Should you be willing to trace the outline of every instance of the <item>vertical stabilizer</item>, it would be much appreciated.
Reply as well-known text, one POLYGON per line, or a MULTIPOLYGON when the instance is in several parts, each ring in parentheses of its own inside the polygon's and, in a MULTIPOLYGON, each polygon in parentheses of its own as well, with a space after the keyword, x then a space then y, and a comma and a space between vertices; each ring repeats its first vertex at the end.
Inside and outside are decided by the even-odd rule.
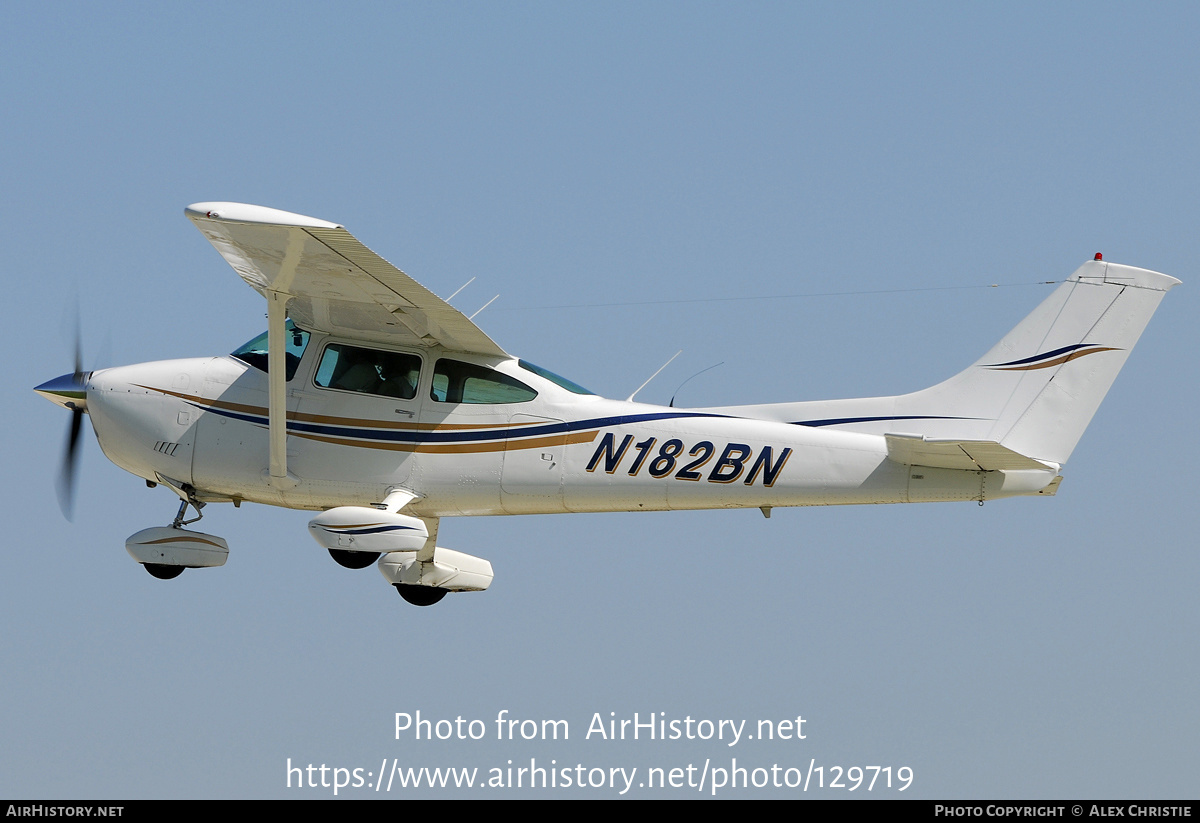
POLYGON ((874 434, 910 433, 931 438, 991 441, 1035 460, 1061 464, 1067 460, 1167 290, 1181 281, 1161 273, 1095 260, 1085 263, 985 355, 965 370, 936 386, 900 396, 735 407, 714 410, 814 427, 827 427, 874 434))
POLYGON ((1067 460, 1167 290, 1181 281, 1160 273, 1094 260, 1083 265, 1023 322, 967 371, 964 388, 981 390, 995 401, 1004 400, 989 437, 1020 453, 1060 464, 1067 460))

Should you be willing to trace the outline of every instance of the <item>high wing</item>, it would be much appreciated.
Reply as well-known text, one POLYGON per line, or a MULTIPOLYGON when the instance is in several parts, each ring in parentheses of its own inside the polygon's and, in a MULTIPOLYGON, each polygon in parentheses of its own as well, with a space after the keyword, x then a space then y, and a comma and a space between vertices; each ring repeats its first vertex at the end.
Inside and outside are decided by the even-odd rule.
POLYGON ((299 480, 288 473, 286 447, 285 320, 288 315, 302 328, 374 341, 444 347, 452 350, 507 357, 502 349, 460 312, 364 246, 340 225, 301 215, 253 205, 217 202, 192 204, 184 212, 242 278, 268 301, 268 407, 270 450, 269 482, 278 488, 292 488, 299 480))
POLYGON ((192 204, 184 212, 224 258, 249 285, 270 301, 272 293, 286 296, 287 314, 302 328, 375 341, 429 346, 440 345, 447 349, 506 357, 506 353, 467 317, 361 243, 341 225, 279 210, 246 204, 213 202, 192 204))

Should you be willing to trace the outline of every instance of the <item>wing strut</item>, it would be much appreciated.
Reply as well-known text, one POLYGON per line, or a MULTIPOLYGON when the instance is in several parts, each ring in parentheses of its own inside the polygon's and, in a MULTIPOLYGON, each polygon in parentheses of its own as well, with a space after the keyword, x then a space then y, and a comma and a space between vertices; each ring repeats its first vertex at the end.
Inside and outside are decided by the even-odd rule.
POLYGON ((265 292, 268 303, 268 381, 269 385, 268 414, 270 448, 269 483, 279 490, 294 488, 299 480, 287 472, 286 436, 286 333, 287 305, 292 296, 291 292, 302 257, 305 235, 299 231, 289 231, 282 260, 270 289, 265 292))
POLYGON ((268 379, 269 387, 268 410, 270 454, 269 471, 269 483, 277 489, 288 489, 296 486, 296 478, 288 476, 286 446, 286 309, 288 294, 270 290, 267 294, 268 308, 268 379))

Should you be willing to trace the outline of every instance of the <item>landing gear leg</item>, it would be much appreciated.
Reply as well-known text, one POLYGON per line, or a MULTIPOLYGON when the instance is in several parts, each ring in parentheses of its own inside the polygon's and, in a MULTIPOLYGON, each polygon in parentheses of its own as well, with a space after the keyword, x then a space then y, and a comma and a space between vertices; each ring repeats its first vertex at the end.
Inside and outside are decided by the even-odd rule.
POLYGON ((206 504, 198 500, 195 496, 193 487, 187 484, 182 487, 187 499, 181 499, 180 507, 170 527, 178 529, 186 525, 199 521, 203 516, 202 509, 206 504), (190 520, 185 520, 186 512, 189 504, 197 511, 197 517, 190 520))

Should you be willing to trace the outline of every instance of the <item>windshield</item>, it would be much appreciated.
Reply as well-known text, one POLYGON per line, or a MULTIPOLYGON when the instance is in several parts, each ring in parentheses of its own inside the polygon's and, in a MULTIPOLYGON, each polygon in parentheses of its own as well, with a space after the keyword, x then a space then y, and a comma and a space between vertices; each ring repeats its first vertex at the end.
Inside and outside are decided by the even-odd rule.
POLYGON ((550 371, 524 360, 518 360, 518 364, 523 368, 546 379, 567 390, 576 394, 587 395, 594 395, 594 393, 579 385, 550 371))
MULTIPOLYGON (((294 376, 309 340, 309 333, 295 326, 289 319, 285 324, 286 358, 285 380, 290 381, 294 376)), ((268 372, 268 332, 262 334, 232 352, 232 356, 261 371, 268 372)))

